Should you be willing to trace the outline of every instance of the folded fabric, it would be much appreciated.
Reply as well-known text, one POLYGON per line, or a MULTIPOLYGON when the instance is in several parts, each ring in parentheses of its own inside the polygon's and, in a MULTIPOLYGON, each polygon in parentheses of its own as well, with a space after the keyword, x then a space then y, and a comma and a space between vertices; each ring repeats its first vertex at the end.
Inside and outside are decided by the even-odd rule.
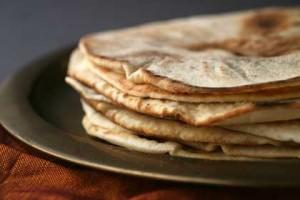
POLYGON ((258 198, 269 199, 298 199, 298 189, 257 189, 230 187, 216 187, 168 182, 121 175, 76 165, 55 158, 39 152, 20 142, 11 136, 0 126, 0 192, 0 199, 8 199, 6 200, 21 199, 64 200, 74 199, 101 200, 121 199, 142 200, 172 200, 176 199, 180 200, 197 199, 254 199, 258 198))

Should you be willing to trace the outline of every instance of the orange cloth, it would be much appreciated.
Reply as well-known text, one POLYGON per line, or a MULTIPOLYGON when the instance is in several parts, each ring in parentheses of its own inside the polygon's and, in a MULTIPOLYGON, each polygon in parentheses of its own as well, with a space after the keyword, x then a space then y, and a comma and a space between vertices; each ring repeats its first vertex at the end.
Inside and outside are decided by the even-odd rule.
POLYGON ((204 200, 213 199, 299 199, 298 189, 257 189, 226 187, 216 187, 199 185, 176 183, 146 179, 122 175, 84 167, 56 159, 52 157, 39 152, 18 141, 11 136, 0 126, 0 199, 26 199, 45 199, 54 200, 77 199, 90 199, 92 200, 109 199, 154 200, 182 199, 180 200, 196 199, 204 200))

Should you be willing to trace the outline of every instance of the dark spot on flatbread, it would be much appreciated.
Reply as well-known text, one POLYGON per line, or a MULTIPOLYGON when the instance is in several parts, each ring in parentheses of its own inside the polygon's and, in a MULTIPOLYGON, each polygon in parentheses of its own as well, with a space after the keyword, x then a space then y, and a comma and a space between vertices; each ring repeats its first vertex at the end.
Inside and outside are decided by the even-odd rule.
POLYGON ((300 37, 289 37, 287 38, 279 36, 267 36, 265 37, 261 37, 254 39, 245 38, 241 38, 236 40, 230 40, 224 41, 223 46, 223 48, 232 52, 238 55, 245 56, 262 56, 266 57, 271 56, 277 56, 286 54, 300 49, 300 37))
POLYGON ((294 36, 282 36, 278 33, 289 30, 291 28, 299 25, 296 20, 292 18, 289 12, 278 9, 265 9, 257 12, 245 18, 241 23, 241 30, 238 37, 225 40, 220 42, 195 44, 187 48, 193 51, 199 51, 204 50, 210 48, 217 48, 226 50, 237 55, 244 56, 276 56, 285 54, 300 49, 300 36, 292 35, 294 36))
POLYGON ((258 14, 252 15, 244 20, 243 22, 241 34, 242 36, 245 34, 253 34, 266 35, 270 34, 287 29, 290 25, 290 22, 288 13, 283 11, 275 10, 263 10, 265 11, 260 11, 256 13, 258 14))
POLYGON ((275 35, 254 38, 250 38, 245 35, 243 37, 235 39, 230 39, 220 42, 216 43, 202 44, 196 45, 189 47, 189 50, 196 51, 200 51, 214 48, 219 49, 227 50, 236 55, 243 56, 261 56, 266 57, 273 56, 277 56, 289 53, 296 50, 300 50, 300 37, 283 37, 275 35))

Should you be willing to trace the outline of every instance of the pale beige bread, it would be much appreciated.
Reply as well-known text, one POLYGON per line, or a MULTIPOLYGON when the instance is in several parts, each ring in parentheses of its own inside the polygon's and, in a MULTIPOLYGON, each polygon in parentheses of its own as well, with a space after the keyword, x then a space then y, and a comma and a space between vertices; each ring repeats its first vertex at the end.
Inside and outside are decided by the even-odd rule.
MULTIPOLYGON (((300 153, 299 147, 285 147, 261 146, 251 147, 235 145, 220 145, 222 150, 225 153, 217 152, 208 152, 190 149, 183 146, 175 142, 157 142, 157 141, 139 137, 138 134, 119 126, 113 122, 107 119, 87 104, 83 102, 83 107, 87 116, 83 120, 83 125, 88 134, 119 146, 138 151, 149 153, 168 153, 173 156, 175 156, 201 159, 220 160, 257 160, 257 158, 282 158, 299 157, 300 153)), ((196 145, 199 147, 200 144, 196 145)))
POLYGON ((291 147, 283 146, 279 147, 269 146, 258 146, 254 148, 253 147, 241 146, 226 145, 222 145, 222 150, 226 155, 237 156, 251 157, 270 158, 300 158, 300 148, 298 147, 291 147))
POLYGON ((97 112, 90 106, 82 100, 81 103, 84 111, 86 115, 83 120, 84 127, 88 130, 90 135, 102 139, 111 143, 117 145, 144 152, 157 153, 161 153, 172 152, 180 148, 182 148, 182 144, 188 147, 192 147, 196 149, 205 151, 210 152, 218 150, 219 145, 215 144, 207 143, 185 142, 180 142, 180 143, 172 141, 164 142, 157 142, 152 139, 152 140, 140 137, 134 132, 124 128, 116 124, 104 117, 101 113, 97 112), (138 148, 139 145, 132 145, 132 143, 140 144, 141 146, 138 148), (90 130, 91 129, 99 129, 97 130, 90 130), (137 146, 134 148, 131 146, 137 146), (144 146, 147 149, 143 149, 144 146))
POLYGON ((81 39, 79 47, 81 51, 93 62, 100 66, 109 68, 116 72, 125 73, 128 80, 138 83, 149 83, 165 90, 175 93, 183 93, 212 92, 217 90, 219 92, 232 91, 240 93, 244 92, 265 90, 295 86, 299 86, 300 68, 300 58, 299 54, 300 42, 299 8, 271 8, 212 16, 199 16, 156 23, 125 29, 89 35, 81 39), (210 48, 224 49, 220 51, 205 50, 210 48), (235 55, 237 53, 245 56, 235 55))
MULTIPOLYGON (((284 146, 279 147, 271 146, 259 146, 255 147, 251 146, 231 145, 220 145, 222 152, 227 156, 234 156, 232 157, 238 156, 239 160, 244 160, 246 158, 257 158, 255 159, 264 158, 300 158, 300 148, 298 147, 284 146)), ((197 150, 192 151, 191 149, 187 151, 183 149, 179 149, 174 152, 171 153, 171 155, 202 159, 204 158, 201 155, 199 158, 197 150)), ((217 152, 212 152, 211 151, 212 155, 217 155, 222 156, 217 152)))
POLYGON ((216 160, 238 161, 259 161, 263 160, 264 161, 268 161, 268 160, 272 161, 274 159, 263 159, 255 157, 249 158, 251 157, 235 156, 231 156, 227 155, 222 152, 208 152, 196 151, 181 149, 179 149, 173 152, 170 152, 170 155, 176 157, 180 157, 193 159, 216 160))
POLYGON ((251 57, 239 57, 235 56, 222 58, 214 58, 207 56, 196 56, 192 58, 187 57, 178 59, 181 61, 174 59, 166 58, 143 68, 139 69, 126 78, 134 83, 143 84, 151 84, 170 92, 190 94, 209 92, 209 89, 204 90, 203 87, 209 88, 213 88, 216 92, 220 93, 224 90, 228 92, 235 93, 257 91, 263 91, 275 88, 282 88, 300 85, 300 51, 285 55, 274 57, 263 58, 251 57), (234 88, 232 89, 224 89, 225 88, 234 88), (199 90, 197 87, 203 88, 199 90))
POLYGON ((87 99, 95 100, 100 101, 104 101, 112 103, 112 101, 103 95, 95 92, 95 90, 88 87, 84 85, 78 81, 72 78, 67 76, 66 78, 65 76, 65 82, 67 83, 76 91, 81 95, 82 95, 87 99))
POLYGON ((101 113, 107 118, 117 124, 125 128, 147 137, 162 138, 178 141, 193 142, 213 143, 220 144, 232 144, 255 145, 263 145, 265 144, 280 145, 280 142, 262 137, 243 133, 237 131, 227 130, 223 128, 215 127, 197 127, 171 120, 157 118, 145 115, 101 101, 86 100, 94 109, 101 113))
MULTIPOLYGON (((179 81, 172 80, 156 75, 153 73, 144 69, 145 68, 141 68, 131 75, 129 80, 135 83, 140 84, 150 84, 172 93, 185 94, 199 94, 203 93, 222 94, 235 94, 254 93, 260 91, 269 91, 267 92, 276 91, 281 91, 278 89, 284 89, 284 88, 288 89, 299 88, 300 82, 299 77, 292 80, 273 83, 267 83, 262 85, 248 86, 240 87, 229 89, 219 88, 209 89, 205 89, 193 86, 188 86, 184 84, 179 81)), ((185 78, 197 78, 194 76, 189 76, 189 75, 185 78)), ((191 71, 190 74, 196 73, 191 71)))
MULTIPOLYGON (((284 142, 291 142, 300 143, 300 118, 299 120, 295 120, 283 121, 263 123, 250 124, 246 124, 240 125, 242 124, 222 126, 227 129, 239 131, 245 133, 264 137, 284 142)), ((97 94, 92 90, 85 90, 85 86, 73 79, 67 78, 67 82, 75 88, 80 88, 79 93, 86 99, 98 101, 102 101, 110 103, 114 103, 105 97, 101 98, 101 95, 97 94), (99 98, 95 98, 95 96, 98 97, 99 98)), ((180 142, 193 147, 197 147, 206 150, 212 150, 217 148, 219 146, 213 144, 209 145, 205 145, 197 143, 191 143, 193 142, 188 143, 180 142)), ((278 113, 274 112, 273 114, 281 116, 283 114, 279 112, 278 113)), ((274 107, 269 110, 276 110, 276 107, 274 107)), ((290 112, 294 112, 292 109, 290 112)))
POLYGON ((250 124, 238 125, 234 125, 226 126, 226 128, 252 134, 269 138, 279 141, 290 142, 300 143, 300 120, 294 120, 290 121, 274 122, 264 123, 250 124))
MULTIPOLYGON (((261 122, 284 121, 298 119, 300 119, 300 108, 295 105, 300 103, 293 102, 279 103, 272 105, 256 105, 253 103, 218 103, 196 104, 176 102, 167 100, 163 101, 155 99, 143 99, 121 93, 112 88, 104 82, 98 81, 96 85, 90 83, 90 79, 87 82, 82 79, 84 83, 91 86, 94 85, 95 90, 91 89, 85 85, 73 78, 67 76, 66 82, 87 99, 105 101, 115 104, 124 106, 135 111, 157 117, 174 119, 185 122, 189 124, 197 126, 204 125, 208 126, 217 125, 249 124, 261 122), (104 96, 101 97, 101 94, 106 95, 109 99, 104 96), (102 92, 99 94, 94 91, 102 92)), ((86 78, 91 77, 86 73, 81 73, 86 78)))
POLYGON ((257 107, 252 111, 242 113, 239 115, 235 117, 230 117, 221 121, 215 121, 212 125, 216 126, 231 125, 251 124, 258 123, 270 122, 287 121, 291 120, 300 119, 299 117, 299 113, 300 109, 299 108, 300 102, 280 105, 270 105, 266 106, 258 105, 254 106, 257 107))
MULTIPOLYGON (((164 101, 157 99, 145 99, 138 97, 127 95, 119 91, 100 79, 96 77, 91 73, 81 71, 75 74, 80 75, 82 81, 87 85, 94 86, 97 91, 109 98, 114 102, 136 111, 154 116, 160 117, 175 118, 194 125, 210 124, 217 121, 221 121, 226 120, 226 118, 237 116, 242 113, 253 110, 253 103, 212 104, 195 104, 185 103, 173 101, 164 101), (97 80, 93 82, 93 78, 97 78, 97 80)), ((73 78, 69 77, 66 79, 67 83, 71 86, 87 99, 96 100, 101 100, 101 96, 94 92, 94 96, 90 94, 91 88, 85 92, 87 87, 82 84, 73 78)), ((70 73, 77 78, 79 76, 73 75, 76 73, 70 73)))
MULTIPOLYGON (((102 100, 107 101, 105 96, 101 97, 101 94, 106 96, 110 99, 109 102, 114 104, 121 105, 138 112, 157 117, 175 119, 185 122, 192 125, 212 125, 217 122, 221 123, 231 118, 235 118, 244 113, 250 112, 254 110, 254 104, 250 103, 228 103, 220 104, 216 103, 204 104, 195 104, 172 101, 155 99, 145 99, 138 97, 127 95, 110 86, 110 85, 101 80, 93 82, 88 73, 79 73, 83 75, 81 80, 84 84, 71 77, 66 77, 66 82, 71 86, 82 96, 86 99, 102 101, 102 100), (94 86, 95 90, 88 88, 94 86), (92 95, 90 91, 95 91, 92 95), (99 93, 95 93, 96 89, 99 93)), ((300 112, 294 112, 299 114, 298 118, 300 118, 300 112)))
MULTIPOLYGON (((279 120, 287 120, 300 118, 299 113, 300 109, 296 108, 297 101, 283 104, 283 103, 276 107, 276 103, 272 106, 258 106, 253 103, 222 103, 224 104, 216 103, 204 104, 187 103, 154 99, 146 99, 125 94, 104 81, 99 77, 93 73, 86 67, 84 59, 78 59, 81 55, 79 51, 75 51, 72 56, 68 71, 69 75, 91 87, 112 100, 117 103, 139 112, 156 116, 165 117, 176 118, 188 123, 195 125, 207 125, 215 123, 221 124, 231 124, 246 123, 249 121, 250 123, 279 120), (294 112, 290 112, 293 108, 294 112), (277 115, 279 111, 281 114, 277 115), (272 115, 273 112, 276 115, 272 115)), ((75 85, 73 80, 73 87, 80 92, 79 86, 75 85)), ((85 96, 89 96, 90 88, 85 96)), ((82 83, 80 87, 83 87, 82 83)))
POLYGON ((123 74, 114 72, 110 69, 98 66, 88 61, 86 63, 86 67, 99 76, 114 87, 120 90, 124 93, 136 96, 147 98, 165 99, 168 100, 186 102, 196 103, 221 102, 237 102, 241 101, 246 102, 266 102, 282 100, 287 99, 300 98, 300 86, 274 89, 270 90, 246 93, 237 93, 239 94, 231 93, 228 94, 210 93, 184 94, 180 93, 171 93, 167 91, 150 84, 137 84, 126 79, 126 78, 123 74))
POLYGON ((84 64, 84 60, 83 59, 75 63, 72 61, 69 67, 68 74, 75 78, 67 78, 66 81, 76 90, 87 99, 97 100, 97 98, 101 98, 101 94, 108 98, 114 103, 119 104, 135 111, 154 116, 160 117, 177 119, 192 125, 212 125, 251 123, 271 121, 275 121, 296 119, 300 119, 300 107, 296 108, 297 101, 293 101, 285 103, 275 103, 271 105, 260 106, 254 103, 187 103, 165 100, 154 99, 146 98, 148 99, 125 94, 116 88, 115 88, 90 71, 84 64), (77 81, 78 79, 86 85, 84 85, 77 81))
POLYGON ((80 40, 78 48, 71 54, 66 81, 84 98, 83 107, 86 114, 83 120, 84 127, 89 135, 132 150, 143 152, 204 159, 247 160, 278 158, 300 158, 300 8, 270 8, 216 15, 198 16, 147 24, 135 27, 87 35, 80 40))
POLYGON ((114 130, 103 128, 101 126, 93 124, 88 117, 84 117, 83 121, 82 123, 87 133, 92 136, 116 145, 126 148, 130 150, 134 150, 140 152, 159 154, 163 154, 167 153, 173 156, 189 158, 203 159, 212 160, 241 160, 252 161, 257 159, 250 158, 237 156, 228 156, 221 152, 211 152, 199 151, 187 149, 177 148, 177 145, 170 145, 171 142, 159 142, 140 137, 136 135, 129 134, 124 132, 117 132, 114 130))
POLYGON ((142 138, 138 136, 131 131, 123 128, 112 122, 104 117, 100 114, 95 112, 91 107, 84 103, 82 103, 84 110, 87 115, 83 120, 83 124, 88 133, 92 136, 97 137, 113 144, 128 148, 133 150, 150 153, 166 153, 174 151, 181 146, 178 143, 172 142, 159 142, 152 140, 142 138))
MULTIPOLYGON (((142 138, 135 134, 130 134, 125 132, 121 132, 114 130, 103 128, 101 126, 93 124, 90 120, 86 116, 83 120, 83 125, 89 135, 93 136, 106 141, 113 144, 132 150, 148 153, 162 154, 167 153, 173 156, 201 159, 214 160, 244 160, 251 161, 259 160, 259 158, 287 158, 300 157, 300 147, 283 147, 265 146, 259 147, 235 146, 221 145, 222 151, 224 152, 213 152, 202 150, 194 150, 187 148, 183 148, 180 144, 173 142, 158 142, 154 140, 150 140, 145 138, 142 138)), ((100 119, 108 120, 104 118, 100 119)))
MULTIPOLYGON (((256 135, 284 142, 291 142, 300 143, 300 119, 298 120, 291 120, 272 122, 264 123, 246 124, 242 124, 222 126, 227 129, 234 130, 249 134, 256 135)), ((106 97, 101 98, 101 94, 96 96, 100 98, 95 99, 96 93, 92 90, 88 90, 87 89, 88 93, 86 93, 85 86, 75 80, 70 78, 66 78, 67 82, 74 87, 81 88, 79 92, 85 99, 89 99, 97 101, 102 101, 112 103, 109 99, 105 98, 106 97)), ((186 143, 186 144, 193 147, 197 147, 209 150, 216 149, 218 145, 213 144, 204 146, 203 144, 195 143, 186 143)), ((279 112, 283 110, 280 110, 273 113, 269 113, 278 116, 282 116, 280 115, 284 114, 279 112)), ((269 110, 276 110, 276 107, 273 107, 269 110)), ((288 112, 294 112, 292 109, 288 112)))
POLYGON ((175 150, 177 146, 175 143, 167 142, 158 142, 153 140, 145 139, 133 134, 129 134, 125 132, 107 129, 106 128, 102 128, 102 126, 97 126, 91 123, 88 119, 89 118, 83 118, 82 124, 89 135, 93 136, 106 141, 112 144, 113 144, 124 147, 128 149, 129 149, 141 152, 150 153, 162 154, 171 152, 175 150))
POLYGON ((202 151, 189 149, 190 148, 183 148, 183 146, 178 143, 172 141, 163 142, 159 142, 138 136, 139 135, 127 129, 121 127, 104 117, 101 113, 97 112, 91 107, 86 103, 82 101, 83 108, 86 115, 83 119, 82 124, 88 134, 92 136, 113 144, 132 150, 138 151, 140 152, 162 154, 167 153, 173 156, 192 158, 214 160, 249 160, 247 161, 258 160, 252 158, 242 157, 234 156, 236 157, 228 156, 221 152, 210 152, 215 149, 208 148, 208 146, 212 146, 214 144, 208 144, 208 145, 197 143, 199 144, 194 143, 194 145, 206 149, 202 151))

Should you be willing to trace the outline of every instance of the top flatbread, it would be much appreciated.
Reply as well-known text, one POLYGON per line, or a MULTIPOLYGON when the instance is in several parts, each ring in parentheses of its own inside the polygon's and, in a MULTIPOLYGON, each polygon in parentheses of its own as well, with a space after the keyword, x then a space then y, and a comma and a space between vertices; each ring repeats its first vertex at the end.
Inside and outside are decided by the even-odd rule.
POLYGON ((156 99, 166 99, 175 101, 186 102, 228 102, 266 102, 282 100, 300 98, 300 86, 293 87, 273 89, 262 91, 236 94, 232 93, 228 94, 212 93, 202 93, 192 94, 176 93, 172 93, 150 84, 137 84, 127 79, 124 74, 119 73, 107 68, 98 66, 93 63, 88 59, 82 55, 80 51, 75 50, 70 61, 69 66, 75 66, 83 60, 85 60, 86 69, 87 68, 107 82, 124 93, 140 97, 148 97, 156 99))
POLYGON ((136 83, 148 83, 173 93, 201 93, 205 92, 232 93, 251 92, 296 86, 300 86, 300 8, 270 8, 266 9, 240 12, 220 15, 200 16, 148 24, 132 28, 89 35, 80 40, 80 50, 92 61, 98 65, 110 68, 115 71, 126 74, 127 79, 136 83), (222 50, 215 51, 208 48, 217 48, 222 50))
POLYGON ((269 103, 263 104, 250 102, 246 103, 239 102, 233 103, 188 103, 173 101, 148 98, 143 98, 126 94, 115 88, 90 71, 86 64, 86 59, 82 59, 80 51, 75 51, 71 57, 68 72, 69 77, 65 79, 71 86, 87 99, 101 100, 103 101, 104 96, 110 100, 104 99, 104 101, 109 102, 113 102, 138 112, 162 118, 170 118, 180 120, 189 124, 197 126, 202 125, 227 124, 258 123, 256 122, 276 121, 296 119, 300 119, 300 101, 292 101, 269 103))

